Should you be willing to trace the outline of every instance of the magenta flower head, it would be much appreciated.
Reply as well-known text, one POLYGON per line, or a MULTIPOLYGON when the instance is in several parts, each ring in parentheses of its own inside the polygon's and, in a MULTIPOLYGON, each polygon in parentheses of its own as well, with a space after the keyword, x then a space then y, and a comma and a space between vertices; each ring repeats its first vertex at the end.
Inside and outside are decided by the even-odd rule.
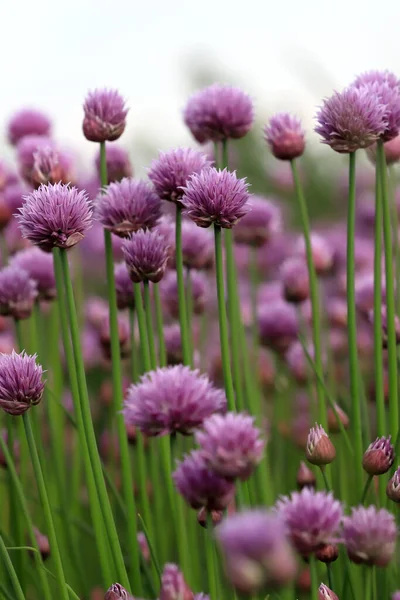
POLYGON ((125 101, 116 90, 98 89, 88 93, 83 106, 84 111, 83 132, 86 138, 90 141, 96 142, 115 141, 121 136, 125 129, 128 110, 125 105, 125 101))
POLYGON ((223 552, 226 573, 233 586, 241 593, 255 595, 260 591, 275 589, 289 584, 295 577, 297 570, 297 565, 295 557, 286 536, 285 526, 281 518, 274 511, 260 510, 249 510, 232 516, 224 520, 217 530, 217 537, 223 552))
POLYGON ((122 249, 131 280, 136 283, 143 281, 157 283, 161 280, 165 272, 169 258, 168 249, 164 238, 155 231, 148 231, 139 230, 124 242, 122 249))
POLYGON ((322 546, 333 542, 337 539, 339 527, 343 516, 343 509, 341 503, 333 498, 332 493, 316 492, 308 487, 306 487, 299 492, 292 492, 290 497, 282 497, 277 504, 277 508, 287 526, 294 548, 303 556, 307 556, 317 550, 322 546))
POLYGON ((15 214, 22 205, 24 201, 24 197, 29 193, 30 189, 24 184, 20 183, 16 183, 6 187, 4 191, 4 200, 6 204, 9 208, 11 214, 15 214))
POLYGON ((32 312, 34 304, 38 294, 36 282, 32 280, 27 272, 19 267, 10 265, 0 270, 0 314, 4 316, 11 316, 15 319, 19 320, 28 318, 32 312))
POLYGON ((113 583, 107 591, 104 597, 104 600, 133 600, 132 597, 122 585, 118 583, 113 583))
POLYGON ((253 104, 249 96, 239 89, 234 87, 218 84, 214 84, 197 92, 189 99, 184 112, 184 121, 194 137, 201 144, 210 141, 217 142, 231 138, 236 139, 244 137, 251 128, 254 120, 253 104))
POLYGON ((15 113, 8 123, 7 129, 9 142, 13 145, 15 145, 23 138, 29 135, 42 136, 49 136, 51 132, 51 121, 43 112, 33 109, 24 109, 15 113))
POLYGON ((302 155, 305 148, 305 134, 300 119, 288 113, 279 113, 271 118, 269 124, 265 126, 264 130, 265 140, 269 145, 273 154, 277 159, 286 160, 292 160, 302 155))
POLYGON ((34 160, 29 179, 29 181, 35 188, 42 184, 69 183, 72 178, 72 166, 71 157, 66 153, 51 147, 40 147, 33 155, 34 160))
POLYGON ((275 300, 268 304, 263 305, 258 313, 258 323, 261 342, 266 346, 271 348, 280 353, 284 353, 297 338, 299 330, 299 325, 296 311, 292 305, 282 300, 275 300))
POLYGON ((391 600, 400 600, 400 590, 398 591, 396 591, 392 596, 391 600))
POLYGON ((375 442, 371 443, 364 454, 362 464, 365 471, 370 475, 378 475, 386 473, 390 469, 393 464, 395 456, 394 447, 391 442, 391 435, 387 438, 383 437, 375 439, 375 442))
POLYGON ((121 237, 129 237, 130 234, 141 229, 151 229, 155 227, 161 215, 161 201, 150 185, 143 181, 125 178, 121 182, 115 183, 111 183, 98 198, 96 204, 96 216, 104 228, 121 237))
POLYGON ((312 464, 320 466, 331 463, 336 458, 336 451, 329 437, 321 425, 316 424, 315 427, 311 428, 308 436, 306 448, 306 459, 312 464))
MULTIPOLYGON (((106 154, 107 180, 108 184, 121 181, 124 178, 128 178, 133 176, 133 170, 128 151, 124 148, 116 144, 106 145, 106 154)), ((99 176, 100 176, 100 150, 96 156, 95 161, 96 169, 99 176)))
POLYGON ((17 159, 20 173, 24 180, 30 184, 32 183, 32 175, 35 164, 35 158, 38 152, 46 152, 50 153, 55 151, 56 147, 54 141, 46 137, 34 135, 25 136, 18 144, 17 149, 17 159))
POLYGON ((43 185, 25 197, 25 201, 17 216, 22 235, 43 250, 50 252, 53 247, 68 249, 80 242, 83 238, 85 233, 92 225, 92 218, 93 212, 92 205, 84 191, 79 191, 74 187, 59 183, 52 185, 43 185))
POLYGON ((164 327, 164 338, 167 356, 167 365, 175 365, 179 364, 183 362, 182 341, 181 337, 180 324, 178 323, 173 323, 164 327))
MULTIPOLYGON (((206 307, 209 297, 209 283, 207 278, 202 272, 194 270, 190 270, 188 277, 190 278, 191 286, 192 301, 193 313, 197 315, 202 314, 206 307)), ((179 301, 177 277, 177 272, 174 270, 170 270, 163 279, 160 288, 164 304, 169 314, 174 318, 178 318, 179 314, 179 301)))
POLYGON ((0 354, 0 407, 6 412, 14 416, 18 416, 23 414, 32 406, 39 404, 43 395, 44 387, 44 383, 42 380, 43 371, 41 366, 36 363, 36 355, 27 355, 24 351, 18 354, 13 350, 11 354, 0 354))
POLYGON ((190 148, 178 148, 164 153, 160 152, 158 159, 153 160, 149 170, 148 175, 157 193, 161 199, 177 203, 181 205, 181 201, 184 191, 183 189, 192 175, 201 173, 205 168, 209 168, 212 164, 204 153, 190 148))
POLYGON ((178 462, 177 467, 172 476, 178 491, 192 508, 197 510, 204 507, 209 512, 223 510, 228 506, 233 499, 235 494, 235 487, 234 483, 225 479, 220 477, 208 468, 200 450, 195 450, 185 456, 181 462, 178 462))
POLYGON ((217 414, 213 415, 204 421, 202 429, 196 432, 195 437, 200 447, 205 460, 208 467, 218 475, 227 479, 239 478, 244 481, 249 478, 257 465, 263 458, 265 443, 261 436, 261 431, 254 424, 254 417, 241 413, 228 412, 224 415, 217 414))
POLYGON ((237 243, 249 245, 255 247, 260 247, 270 240, 272 237, 280 232, 282 228, 282 222, 280 210, 274 203, 266 198, 253 195, 249 203, 250 210, 237 224, 234 231, 235 239, 237 243))
POLYGON ((379 509, 374 506, 365 507, 361 506, 352 509, 351 515, 343 518, 343 536, 348 555, 351 560, 357 564, 365 564, 371 566, 385 567, 389 564, 393 557, 396 548, 397 532, 397 528, 394 515, 383 509, 379 509))
POLYGON ((206 418, 215 412, 224 412, 226 408, 226 398, 222 391, 213 387, 206 375, 201 375, 198 370, 192 370, 187 366, 178 365, 171 367, 161 368, 143 375, 139 383, 130 387, 124 405, 125 422, 129 425, 135 425, 144 433, 149 436, 153 436, 179 432, 185 435, 191 434, 193 430, 201 426, 206 418))
POLYGON ((54 266, 52 254, 43 251, 36 247, 31 247, 20 251, 11 257, 9 265, 23 270, 28 274, 30 279, 36 283, 39 298, 46 300, 53 300, 56 296, 56 285, 54 273, 54 266))
MULTIPOLYGON (((312 256, 316 273, 319 275, 324 275, 330 272, 334 265, 334 252, 328 240, 323 236, 312 231, 311 236, 312 256)), ((306 259, 306 250, 304 237, 302 236, 298 238, 295 250, 298 255, 305 259, 306 259)))
POLYGON ((177 565, 170 563, 166 563, 161 578, 161 586, 159 596, 159 600, 193 600, 193 593, 186 582, 182 573, 177 565))
POLYGON ((324 584, 322 582, 318 589, 318 600, 339 600, 338 596, 329 588, 324 584))
POLYGON ((386 489, 386 493, 389 499, 396 503, 400 503, 400 467, 398 467, 394 474, 389 481, 386 489))
POLYGON ((223 228, 231 229, 239 219, 251 210, 248 204, 249 195, 248 190, 248 185, 244 179, 237 179, 236 174, 225 169, 221 171, 210 167, 197 175, 192 176, 184 190, 184 194, 181 200, 187 214, 198 226, 206 228, 213 224, 223 228))
POLYGON ((132 283, 129 272, 127 266, 125 262, 122 262, 115 265, 114 270, 115 284, 116 288, 117 304, 119 309, 123 310, 127 308, 134 308, 135 304, 134 299, 134 295, 132 283))
POLYGON ((357 88, 353 86, 340 93, 336 92, 329 98, 325 100, 316 117, 318 124, 314 130, 323 138, 321 142, 330 145, 333 150, 340 153, 350 153, 362 148, 367 148, 381 137, 387 128, 386 106, 366 87, 357 88))
MULTIPOLYGON (((189 269, 200 270, 207 270, 213 267, 214 263, 214 248, 213 237, 210 231, 203 228, 199 228, 195 223, 185 218, 182 223, 182 250, 184 266, 189 269)), ((174 266, 175 253, 173 253, 171 259, 171 265, 174 266)))
POLYGON ((295 256, 289 258, 284 261, 281 267, 281 275, 284 299, 288 302, 297 304, 303 302, 308 299, 310 289, 308 268, 305 259, 302 257, 295 256))

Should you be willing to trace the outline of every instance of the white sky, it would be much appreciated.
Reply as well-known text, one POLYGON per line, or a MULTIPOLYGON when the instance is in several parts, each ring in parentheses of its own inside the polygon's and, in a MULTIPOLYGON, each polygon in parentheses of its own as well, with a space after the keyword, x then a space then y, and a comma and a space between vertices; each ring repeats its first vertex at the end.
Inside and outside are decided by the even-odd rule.
POLYGON ((191 142, 181 120, 181 111, 189 92, 188 75, 195 65, 213 63, 225 81, 241 85, 254 97, 258 115, 267 117, 274 110, 291 110, 302 114, 310 128, 316 104, 336 86, 346 85, 356 73, 372 68, 388 68, 400 72, 400 4, 394 0, 225 0, 71 0, 64 2, 53 0, 0 0, 3 9, 0 42, 2 83, 0 97, 0 111, 3 123, 15 109, 24 106, 38 106, 49 112, 56 119, 56 136, 84 153, 93 153, 93 146, 81 136, 82 103, 88 89, 96 87, 116 87, 125 96, 130 107, 128 131, 121 140, 133 150, 148 140, 161 149, 191 142))

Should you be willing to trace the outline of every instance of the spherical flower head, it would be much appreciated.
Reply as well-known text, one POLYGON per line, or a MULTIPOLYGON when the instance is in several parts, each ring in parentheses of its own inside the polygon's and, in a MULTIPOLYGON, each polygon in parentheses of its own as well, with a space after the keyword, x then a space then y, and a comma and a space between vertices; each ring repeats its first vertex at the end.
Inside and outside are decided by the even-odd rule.
POLYGON ((295 557, 286 537, 286 533, 284 524, 277 514, 272 511, 262 510, 249 510, 229 517, 217 528, 217 537, 223 552, 226 572, 230 581, 237 590, 245 594, 255 595, 261 590, 275 589, 288 584, 294 579, 297 569, 295 557))
POLYGON ((296 481, 298 489, 301 490, 306 487, 315 488, 316 484, 316 477, 312 470, 302 461, 296 475, 296 481))
POLYGON ((308 299, 310 290, 309 275, 307 265, 304 258, 295 256, 285 260, 280 269, 284 299, 288 302, 297 304, 303 302, 308 299))
POLYGON ((161 199, 177 203, 181 206, 181 199, 184 193, 183 189, 192 175, 201 173, 205 168, 209 168, 212 164, 204 153, 190 148, 177 148, 164 153, 160 152, 158 159, 153 160, 149 169, 148 176, 152 183, 155 190, 161 199))
POLYGON ((369 93, 379 100, 386 108, 385 116, 387 121, 387 125, 381 139, 387 141, 394 139, 399 134, 400 128, 400 80, 391 72, 386 70, 384 71, 374 70, 364 73, 357 77, 353 84, 355 88, 363 88, 367 89, 369 93))
POLYGON ((215 412, 223 412, 226 408, 226 398, 222 391, 213 387, 206 375, 201 375, 198 370, 192 370, 185 366, 179 365, 160 369, 144 374, 138 384, 130 386, 124 406, 125 423, 136 425, 146 435, 152 436, 178 432, 187 435, 202 425, 205 419, 215 412))
POLYGON ((159 600, 193 600, 193 593, 186 582, 182 573, 177 565, 170 563, 166 563, 161 578, 161 585, 159 597, 159 600))
POLYGON ((391 443, 391 435, 387 438, 383 437, 375 439, 375 442, 371 443, 364 454, 362 464, 365 471, 370 475, 378 475, 386 473, 390 469, 393 464, 395 456, 394 447, 391 443))
POLYGON ((336 91, 330 98, 326 98, 316 117, 318 124, 314 130, 323 138, 321 142, 330 145, 333 150, 340 153, 351 153, 359 149, 368 147, 380 138, 384 133, 387 127, 386 106, 366 87, 357 88, 353 86, 340 93, 336 91))
POLYGON ((321 425, 316 424, 315 427, 311 428, 308 436, 306 448, 306 459, 312 464, 320 466, 331 463, 336 458, 336 450, 324 429, 321 425))
POLYGON ((261 436, 261 431, 254 424, 254 417, 241 413, 228 412, 224 415, 217 414, 213 415, 204 421, 202 429, 196 432, 195 438, 201 449, 208 467, 218 475, 230 479, 240 478, 242 480, 247 480, 263 457, 265 442, 261 436))
POLYGON ((343 536, 348 555, 351 560, 357 564, 365 564, 371 566, 385 567, 389 564, 393 557, 396 548, 397 532, 397 528, 394 516, 385 509, 379 509, 375 506, 366 507, 360 506, 352 509, 351 515, 343 518, 343 536))
POLYGON ((41 136, 49 136, 51 132, 51 121, 43 112, 33 109, 22 109, 14 114, 8 124, 7 130, 9 142, 15 146, 23 138, 30 135, 41 136))
POLYGON ((400 89, 400 81, 396 75, 388 70, 371 70, 361 74, 357 76, 352 85, 358 88, 373 84, 387 84, 390 88, 395 89, 400 89))
MULTIPOLYGON (((129 178, 133 176, 133 168, 130 160, 128 151, 124 148, 116 144, 106 145, 106 155, 107 177, 107 183, 118 182, 125 178, 129 178)), ((100 151, 96 154, 95 163, 96 169, 100 178, 100 151)))
POLYGON ((113 583, 107 591, 104 597, 104 600, 133 600, 132 597, 122 585, 118 583, 113 583))
POLYGON ((386 491, 387 497, 393 501, 393 502, 400 503, 400 467, 398 467, 394 474, 389 481, 387 485, 386 491))
POLYGON ((33 154, 34 160, 32 170, 29 177, 29 181, 35 188, 43 184, 52 184, 60 182, 65 183, 69 183, 71 179, 71 160, 69 155, 58 150, 52 147, 39 147, 33 154))
POLYGON ((330 433, 338 433, 342 430, 339 425, 339 421, 341 423, 344 429, 348 429, 350 422, 349 418, 345 411, 337 404, 335 402, 334 407, 334 411, 332 406, 329 407, 327 416, 328 418, 328 428, 330 433))
POLYGON ((182 341, 180 327, 180 323, 174 323, 164 327, 164 338, 167 356, 167 364, 171 365, 175 365, 179 364, 183 362, 182 341))
POLYGON ((184 113, 184 121, 194 137, 201 144, 210 141, 217 142, 231 138, 236 139, 244 137, 251 128, 254 120, 253 104, 249 96, 239 89, 234 87, 218 84, 214 84, 197 92, 189 98, 184 113))
POLYGON ((338 596, 329 588, 324 584, 322 582, 318 589, 318 600, 339 600, 338 596))
POLYGON ((52 254, 44 252, 37 247, 31 247, 20 251, 13 255, 9 262, 10 266, 16 267, 25 271, 36 284, 39 297, 44 300, 53 300, 56 296, 56 285, 54 273, 54 264, 52 254))
MULTIPOLYGON (((384 143, 384 149, 386 160, 387 165, 391 165, 397 163, 400 159, 400 135, 398 135, 391 140, 384 143)), ((367 149, 367 153, 368 157, 373 164, 377 163, 376 162, 377 150, 377 145, 375 144, 367 149)))
POLYGON ((16 183, 6 187, 4 191, 4 200, 13 216, 22 205, 24 201, 24 197, 28 194, 30 190, 25 184, 20 183, 16 183))
POLYGON ((57 149, 54 141, 47 137, 34 135, 30 135, 21 139, 17 147, 17 159, 20 173, 23 178, 28 184, 32 184, 32 175, 35 164, 35 157, 39 151, 42 152, 53 152, 57 149))
POLYGON ((277 504, 277 508, 287 526, 293 545, 301 555, 306 556, 314 552, 323 545, 334 542, 337 537, 339 527, 343 514, 343 509, 341 503, 333 498, 332 493, 318 492, 306 487, 299 492, 294 492, 288 497, 282 497, 277 504))
POLYGON ((92 205, 85 192, 61 183, 51 185, 43 185, 26 196, 24 203, 16 216, 23 236, 42 249, 49 252, 55 247, 66 249, 71 248, 82 240, 86 231, 92 226, 92 218, 93 212, 92 205))
POLYGON ((209 511, 224 510, 234 498, 235 492, 235 487, 234 483, 219 476, 208 468, 200 450, 194 450, 190 454, 186 455, 182 461, 177 463, 177 467, 172 476, 178 491, 192 508, 197 510, 204 507, 209 511))
POLYGON ((148 231, 139 230, 124 242, 122 249, 131 280, 136 283, 143 282, 149 282, 158 283, 164 275, 167 265, 169 257, 168 250, 164 238, 155 231, 148 231))
POLYGON ((4 316, 11 316, 16 319, 26 319, 31 315, 35 301, 38 295, 37 286, 36 282, 31 279, 28 272, 17 266, 10 265, 0 270, 0 314, 4 316))
POLYGON ((251 210, 248 204, 248 185, 244 179, 238 179, 235 172, 230 172, 225 169, 223 171, 210 168, 192 176, 184 188, 184 194, 181 200, 187 214, 198 226, 206 228, 213 224, 223 228, 231 229, 237 222, 241 218, 251 210))
MULTIPOLYGON (((201 271, 191 270, 188 275, 190 279, 193 309, 193 313, 197 315, 202 314, 206 307, 209 297, 209 283, 207 278, 201 271)), ((172 270, 167 272, 160 285, 160 289, 163 302, 170 316, 177 319, 179 315, 179 300, 177 274, 176 270, 172 270)))
POLYGON ((265 198, 258 196, 252 196, 249 204, 250 210, 237 224, 234 231, 235 241, 240 244, 246 244, 255 247, 261 247, 282 230, 282 222, 281 213, 278 207, 271 201, 265 198))
POLYGON ((297 338, 299 330, 299 325, 296 311, 292 305, 282 300, 276 300, 268 304, 262 305, 258 312, 258 323, 261 342, 265 345, 275 350, 280 353, 284 353, 297 338))
MULTIPOLYGON (((317 275, 324 275, 330 272, 334 265, 334 254, 331 246, 326 238, 312 231, 311 236, 312 257, 317 275)), ((302 236, 298 238, 295 250, 295 253, 306 260, 306 249, 304 237, 302 236)))
POLYGON ((134 308, 135 306, 134 295, 132 283, 129 272, 127 266, 125 262, 122 262, 115 265, 114 269, 114 273, 116 290, 117 304, 119 309, 123 310, 127 308, 134 308))
POLYGON ((96 142, 115 141, 122 135, 126 125, 126 118, 128 111, 125 105, 125 101, 117 90, 97 89, 88 93, 83 106, 84 111, 83 132, 86 138, 90 141, 96 142))
POLYGON ((96 217, 100 221, 104 228, 121 237, 128 237, 133 233, 141 229, 151 229, 155 227, 161 215, 161 201, 150 185, 143 181, 125 178, 121 182, 115 183, 111 183, 98 198, 96 204, 96 217))
POLYGON ((272 117, 264 129, 265 140, 269 145, 273 154, 277 159, 286 160, 292 160, 302 155, 305 148, 305 133, 302 127, 300 119, 288 113, 279 113, 272 117))
POLYGON ((41 366, 36 363, 36 355, 27 355, 24 351, 18 354, 13 350, 11 354, 0 354, 0 407, 6 412, 14 416, 18 416, 23 414, 32 406, 39 404, 43 395, 44 387, 44 383, 42 380, 43 371, 41 366))
MULTIPOLYGON (((199 227, 192 221, 185 219, 182 224, 182 247, 183 263, 188 269, 207 270, 213 267, 214 263, 214 248, 213 237, 210 231, 199 227)), ((175 252, 172 256, 171 266, 175 264, 175 252)))

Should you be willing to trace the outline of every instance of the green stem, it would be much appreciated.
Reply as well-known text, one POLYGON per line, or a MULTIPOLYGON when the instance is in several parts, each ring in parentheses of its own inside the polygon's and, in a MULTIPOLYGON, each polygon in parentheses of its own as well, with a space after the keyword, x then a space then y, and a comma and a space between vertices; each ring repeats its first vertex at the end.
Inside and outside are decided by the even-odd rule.
POLYGON ((157 361, 155 343, 153 334, 152 311, 150 292, 149 282, 144 280, 143 284, 144 290, 144 301, 145 313, 147 332, 147 336, 149 348, 150 356, 151 368, 154 369, 157 367, 157 361))
POLYGON ((320 466, 320 471, 322 475, 322 477, 324 481, 325 487, 328 492, 330 491, 330 487, 326 473, 324 466, 320 466))
POLYGON ((364 504, 365 501, 371 484, 373 480, 373 475, 369 475, 364 487, 361 498, 360 503, 363 504, 364 504))
POLYGON ((218 591, 218 581, 215 562, 215 557, 214 546, 215 542, 213 538, 213 530, 214 528, 211 516, 208 512, 207 515, 207 528, 205 532, 206 560, 207 570, 209 586, 209 594, 211 600, 218 600, 219 596, 218 591))
POLYGON ((230 362, 229 342, 225 301, 224 282, 222 247, 222 234, 221 227, 214 225, 215 246, 216 278, 218 301, 218 308, 221 354, 225 387, 229 411, 235 411, 235 398, 231 371, 230 362))
POLYGON ((318 414, 320 423, 325 429, 327 426, 327 409, 324 394, 324 390, 321 381, 324 381, 324 376, 322 356, 321 320, 320 315, 320 303, 317 277, 314 264, 312 249, 310 225, 306 203, 301 185, 296 162, 292 159, 291 164, 292 174, 301 216, 305 245, 310 287, 310 296, 312 311, 312 329, 316 371, 318 375, 316 385, 318 404, 318 414))
POLYGON ((11 560, 8 553, 2 537, 0 535, 0 554, 2 561, 6 567, 8 573, 12 582, 15 594, 15 600, 25 600, 25 596, 20 584, 16 573, 11 560))
POLYGON ((311 577, 311 600, 318 600, 318 590, 319 584, 316 559, 314 555, 311 555, 309 560, 311 577))
POLYGON ((178 204, 176 204, 176 266, 178 290, 179 312, 179 317, 181 332, 183 363, 186 365, 191 365, 189 337, 187 319, 187 313, 184 278, 182 242, 182 207, 178 204))
POLYGON ((133 307, 130 307, 129 310, 130 329, 131 345, 131 373, 133 382, 137 382, 139 375, 139 364, 138 349, 137 344, 135 338, 135 311, 133 307))
POLYGON ((137 318, 138 322, 140 342, 140 347, 144 372, 151 371, 151 363, 149 349, 149 345, 147 337, 146 315, 145 314, 140 283, 133 283, 134 290, 135 304, 137 318))
POLYGON ((193 294, 192 285, 191 270, 187 267, 185 275, 185 288, 186 298, 187 312, 188 334, 189 338, 190 352, 191 364, 193 364, 193 354, 194 350, 193 335, 193 329, 192 325, 193 321, 193 294))
POLYGON ((154 295, 156 315, 157 331, 158 335, 159 355, 159 363, 161 367, 166 366, 167 362, 167 357, 165 341, 164 335, 163 318, 162 308, 160 294, 158 285, 154 285, 154 295))
POLYGON ((333 580, 331 563, 326 563, 328 580, 328 584, 330 589, 333 590, 333 580))

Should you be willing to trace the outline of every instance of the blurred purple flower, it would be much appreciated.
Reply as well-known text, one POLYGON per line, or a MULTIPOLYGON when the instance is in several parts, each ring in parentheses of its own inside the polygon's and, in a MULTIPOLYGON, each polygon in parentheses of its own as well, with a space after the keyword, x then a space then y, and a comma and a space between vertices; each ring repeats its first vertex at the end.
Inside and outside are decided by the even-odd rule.
POLYGON ((122 262, 115 265, 114 270, 115 281, 117 301, 118 308, 121 310, 128 308, 134 308, 135 305, 133 288, 132 283, 127 266, 125 262, 122 262))
POLYGON ((260 247, 281 231, 282 227, 282 219, 280 210, 273 202, 266 198, 259 196, 252 196, 249 202, 250 211, 238 222, 234 230, 235 241, 240 244, 246 244, 256 247, 260 247))
POLYGON ((42 380, 43 371, 41 366, 36 363, 36 355, 31 356, 26 354, 24 351, 18 354, 13 350, 11 354, 0 354, 0 407, 6 412, 14 416, 22 415, 32 406, 37 405, 41 400, 44 389, 44 384, 42 380))
POLYGON ((371 566, 385 567, 389 564, 395 552, 397 537, 397 528, 394 515, 383 509, 379 509, 375 506, 366 507, 360 506, 352 509, 351 515, 343 518, 343 532, 344 542, 350 559, 357 564, 365 564, 371 566))
POLYGON ((14 114, 8 122, 7 130, 9 142, 13 145, 15 145, 24 137, 29 135, 44 136, 49 136, 51 132, 51 122, 47 115, 38 110, 32 109, 22 109, 14 114))
POLYGON ((261 342, 268 347, 270 347, 278 352, 285 352, 293 341, 297 339, 299 328, 298 320, 295 308, 291 304, 279 299, 269 303, 265 302, 258 310, 258 324, 261 342))
POLYGON ((12 214, 16 213, 19 208, 21 207, 24 201, 24 197, 30 192, 30 188, 29 188, 24 184, 20 183, 16 183, 6 187, 4 191, 4 201, 8 206, 12 214))
POLYGON ((0 270, 0 314, 6 316, 10 316, 18 320, 27 318, 31 315, 35 301, 38 295, 37 286, 36 282, 31 279, 29 273, 15 265, 10 265, 0 270))
POLYGON ((288 113, 278 113, 271 118, 268 125, 265 126, 264 130, 265 140, 269 145, 273 154, 277 159, 286 160, 292 160, 302 155, 305 148, 305 133, 299 118, 288 113))
MULTIPOLYGON (((195 315, 203 314, 209 298, 209 285, 207 277, 200 271, 190 270, 186 276, 190 281, 192 300, 192 308, 195 315)), ((178 291, 177 274, 175 270, 168 271, 160 284, 160 291, 164 305, 169 314, 174 318, 178 318, 179 314, 179 302, 178 291)))
MULTIPOLYGON (((112 144, 110 145, 106 145, 106 156, 107 178, 108 184, 121 181, 124 178, 128 178, 133 176, 133 170, 128 151, 124 148, 116 144, 112 144)), ((96 154, 95 161, 96 168, 99 178, 100 176, 100 151, 96 154)))
POLYGON ((186 582, 182 573, 177 565, 170 563, 165 564, 161 578, 161 586, 159 596, 159 600, 193 600, 193 593, 186 582))
POLYGON ((56 144, 52 139, 42 136, 30 135, 21 139, 17 147, 17 160, 20 174, 27 183, 32 184, 32 174, 35 164, 35 156, 39 151, 46 152, 52 152, 56 151, 56 144))
POLYGON ((56 294, 56 285, 54 271, 54 263, 52 254, 43 251, 36 247, 32 247, 20 251, 13 255, 9 262, 10 266, 17 267, 27 272, 31 280, 36 283, 39 297, 46 300, 51 300, 55 298, 56 294))
MULTIPOLYGON (((184 219, 182 223, 182 250, 184 266, 189 269, 206 270, 212 268, 214 261, 214 248, 213 237, 210 231, 199 227, 192 220, 184 219)), ((175 267, 175 253, 173 251, 169 265, 175 267)), ((175 239, 173 239, 173 250, 175 245, 175 239)))

